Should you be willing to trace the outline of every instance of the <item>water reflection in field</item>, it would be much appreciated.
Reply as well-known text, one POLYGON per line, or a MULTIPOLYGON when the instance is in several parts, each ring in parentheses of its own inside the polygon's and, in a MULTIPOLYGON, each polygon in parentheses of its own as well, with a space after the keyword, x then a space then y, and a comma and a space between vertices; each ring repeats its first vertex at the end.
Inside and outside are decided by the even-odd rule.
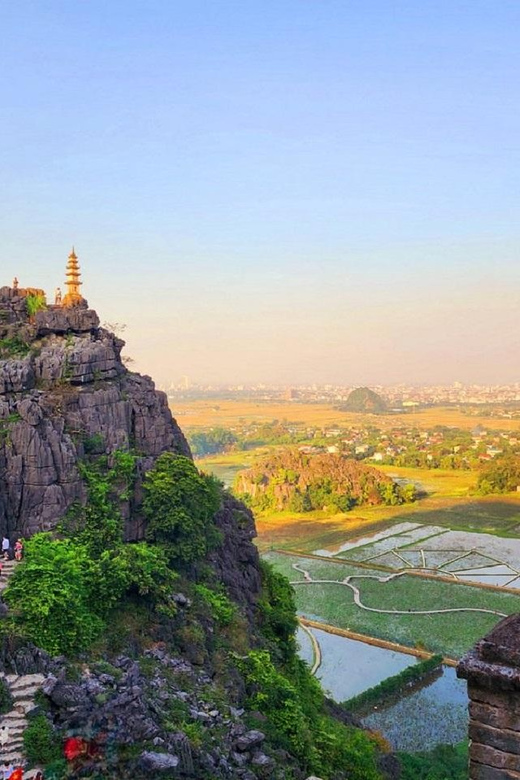
POLYGON ((312 666, 314 659, 312 643, 308 633, 300 627, 297 629, 296 640, 297 638, 299 656, 310 666, 312 666))
MULTIPOLYGON (((362 719, 367 727, 381 732, 389 741, 395 749, 412 752, 429 749, 439 743, 454 744, 464 739, 467 733, 468 723, 466 682, 457 679, 453 668, 444 667, 442 675, 422 686, 418 685, 414 690, 389 706, 380 705, 369 715, 362 719)), ((416 659, 412 656, 377 647, 315 629, 311 629, 319 644, 322 652, 322 663, 316 675, 333 698, 340 702, 358 694, 414 663, 416 659)), ((301 657, 311 665, 313 660, 312 644, 307 634, 300 628, 297 635, 301 657)))
MULTIPOLYGON (((316 675, 324 687, 336 701, 342 701, 352 697, 377 684, 388 677, 394 675, 416 662, 415 656, 396 652, 325 632, 321 630, 311 629, 319 644, 322 652, 322 663, 316 675)), ((300 644, 302 657, 307 660, 312 657, 312 646, 309 651, 310 641, 307 637, 300 638, 301 634, 297 637, 300 644)))
POLYGON ((387 709, 379 708, 363 719, 365 725, 382 733, 395 749, 411 752, 432 749, 437 743, 454 744, 466 738, 468 725, 468 702, 465 682, 457 679, 453 668, 445 667, 442 675, 429 685, 405 697, 387 709))
POLYGON ((226 487, 232 487, 236 476, 239 472, 248 467, 244 464, 222 464, 209 462, 205 463, 206 462, 202 459, 196 462, 197 467, 202 471, 213 474, 218 479, 223 482, 226 487))

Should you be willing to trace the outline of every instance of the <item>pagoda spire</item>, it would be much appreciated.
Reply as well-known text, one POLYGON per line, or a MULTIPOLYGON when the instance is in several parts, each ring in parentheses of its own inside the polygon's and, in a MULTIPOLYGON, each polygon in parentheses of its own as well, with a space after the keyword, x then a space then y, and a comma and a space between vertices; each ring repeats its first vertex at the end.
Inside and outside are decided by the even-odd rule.
POLYGON ((77 256, 73 246, 68 258, 66 269, 66 279, 65 284, 67 291, 62 301, 62 306, 72 306, 76 305, 84 300, 81 294, 80 289, 82 283, 80 280, 81 275, 77 256))

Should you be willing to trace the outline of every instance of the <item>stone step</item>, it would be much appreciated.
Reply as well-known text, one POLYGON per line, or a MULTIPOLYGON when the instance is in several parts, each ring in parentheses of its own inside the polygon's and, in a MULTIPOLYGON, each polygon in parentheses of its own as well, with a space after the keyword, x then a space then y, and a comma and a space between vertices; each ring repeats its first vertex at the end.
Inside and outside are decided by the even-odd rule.
POLYGON ((23 733, 27 727, 27 720, 24 718, 23 720, 15 721, 2 721, 2 728, 7 728, 9 733, 9 738, 16 734, 23 734, 23 733))
POLYGON ((15 683, 20 680, 25 681, 31 681, 37 683, 41 683, 45 680, 45 675, 38 673, 28 674, 24 675, 12 674, 4 675, 4 677, 10 685, 15 683))
POLYGON ((6 762, 11 763, 15 765, 22 765, 25 763, 20 751, 13 751, 8 753, 2 754, 0 759, 2 763, 6 762))
POLYGON ((21 721, 19 722, 25 721, 25 718, 19 714, 16 710, 13 709, 4 715, 0 717, 0 725, 9 725, 9 721, 21 721))
POLYGON ((25 686, 14 689, 11 688, 11 693, 14 701, 16 702, 21 699, 30 697, 34 699, 34 696, 41 686, 30 684, 25 686))
POLYGON ((45 679, 44 675, 40 673, 34 673, 36 674, 16 675, 7 675, 7 679, 9 684, 13 689, 20 685, 34 684, 35 685, 41 685, 45 679))
POLYGON ((27 723, 26 723, 22 725, 18 725, 15 727, 8 727, 8 735, 10 740, 14 738, 23 734, 27 726, 27 723))
POLYGON ((17 751, 22 752, 23 748, 23 739, 17 739, 9 742, 9 747, 4 751, 0 750, 0 767, 4 757, 4 753, 11 753, 17 751))
POLYGON ((27 723, 14 726, 8 726, 8 731, 9 739, 14 739, 14 738, 23 734, 27 726, 27 723))

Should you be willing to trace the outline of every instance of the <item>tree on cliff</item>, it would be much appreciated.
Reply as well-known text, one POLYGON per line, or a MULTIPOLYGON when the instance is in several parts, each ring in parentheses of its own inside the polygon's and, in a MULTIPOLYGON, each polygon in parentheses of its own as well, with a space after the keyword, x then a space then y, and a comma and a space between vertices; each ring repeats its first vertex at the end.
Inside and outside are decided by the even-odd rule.
POLYGON ((144 484, 145 496, 143 504, 144 513, 148 520, 146 535, 148 540, 163 545, 171 561, 177 565, 186 565, 204 556, 218 537, 212 519, 221 504, 221 494, 219 484, 214 478, 198 472, 193 462, 186 457, 167 452, 162 454, 157 460, 153 469, 147 473, 144 484))

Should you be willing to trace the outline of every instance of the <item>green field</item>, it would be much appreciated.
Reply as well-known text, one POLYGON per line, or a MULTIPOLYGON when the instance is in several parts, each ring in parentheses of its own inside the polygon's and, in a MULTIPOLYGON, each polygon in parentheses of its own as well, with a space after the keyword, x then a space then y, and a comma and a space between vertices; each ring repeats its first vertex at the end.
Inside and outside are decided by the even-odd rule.
MULTIPOLYGON (((426 496, 411 504, 396 506, 371 506, 355 507, 351 512, 334 514, 324 511, 297 514, 293 512, 257 513, 258 546, 263 551, 271 549, 298 549, 308 553, 320 549, 334 549, 349 539, 373 531, 378 531, 403 521, 445 526, 455 530, 476 531, 514 537, 520 536, 520 496, 516 494, 480 497, 473 495, 477 478, 473 472, 457 470, 424 469, 388 466, 376 466, 385 473, 417 483, 427 492, 426 496)), ((213 473, 230 486, 239 470, 249 467, 255 458, 266 454, 272 448, 262 447, 253 450, 227 453, 197 461, 198 468, 213 473)))
MULTIPOLYGON (((348 575, 371 575, 375 577, 386 576, 384 572, 321 560, 308 559, 271 552, 264 557, 292 581, 303 581, 303 575, 292 568, 292 564, 296 563, 309 572, 312 578, 334 580, 339 584, 304 584, 295 586, 297 609, 308 618, 412 647, 418 646, 457 659, 469 649, 501 619, 498 615, 474 612, 464 612, 424 615, 392 615, 366 611, 355 605, 352 591, 339 583, 348 575)), ((520 595, 490 590, 410 575, 404 575, 387 582, 380 582, 376 579, 354 579, 353 583, 359 588, 362 603, 369 607, 386 610, 431 610, 451 608, 480 608, 494 610, 506 614, 520 612, 520 595)))

